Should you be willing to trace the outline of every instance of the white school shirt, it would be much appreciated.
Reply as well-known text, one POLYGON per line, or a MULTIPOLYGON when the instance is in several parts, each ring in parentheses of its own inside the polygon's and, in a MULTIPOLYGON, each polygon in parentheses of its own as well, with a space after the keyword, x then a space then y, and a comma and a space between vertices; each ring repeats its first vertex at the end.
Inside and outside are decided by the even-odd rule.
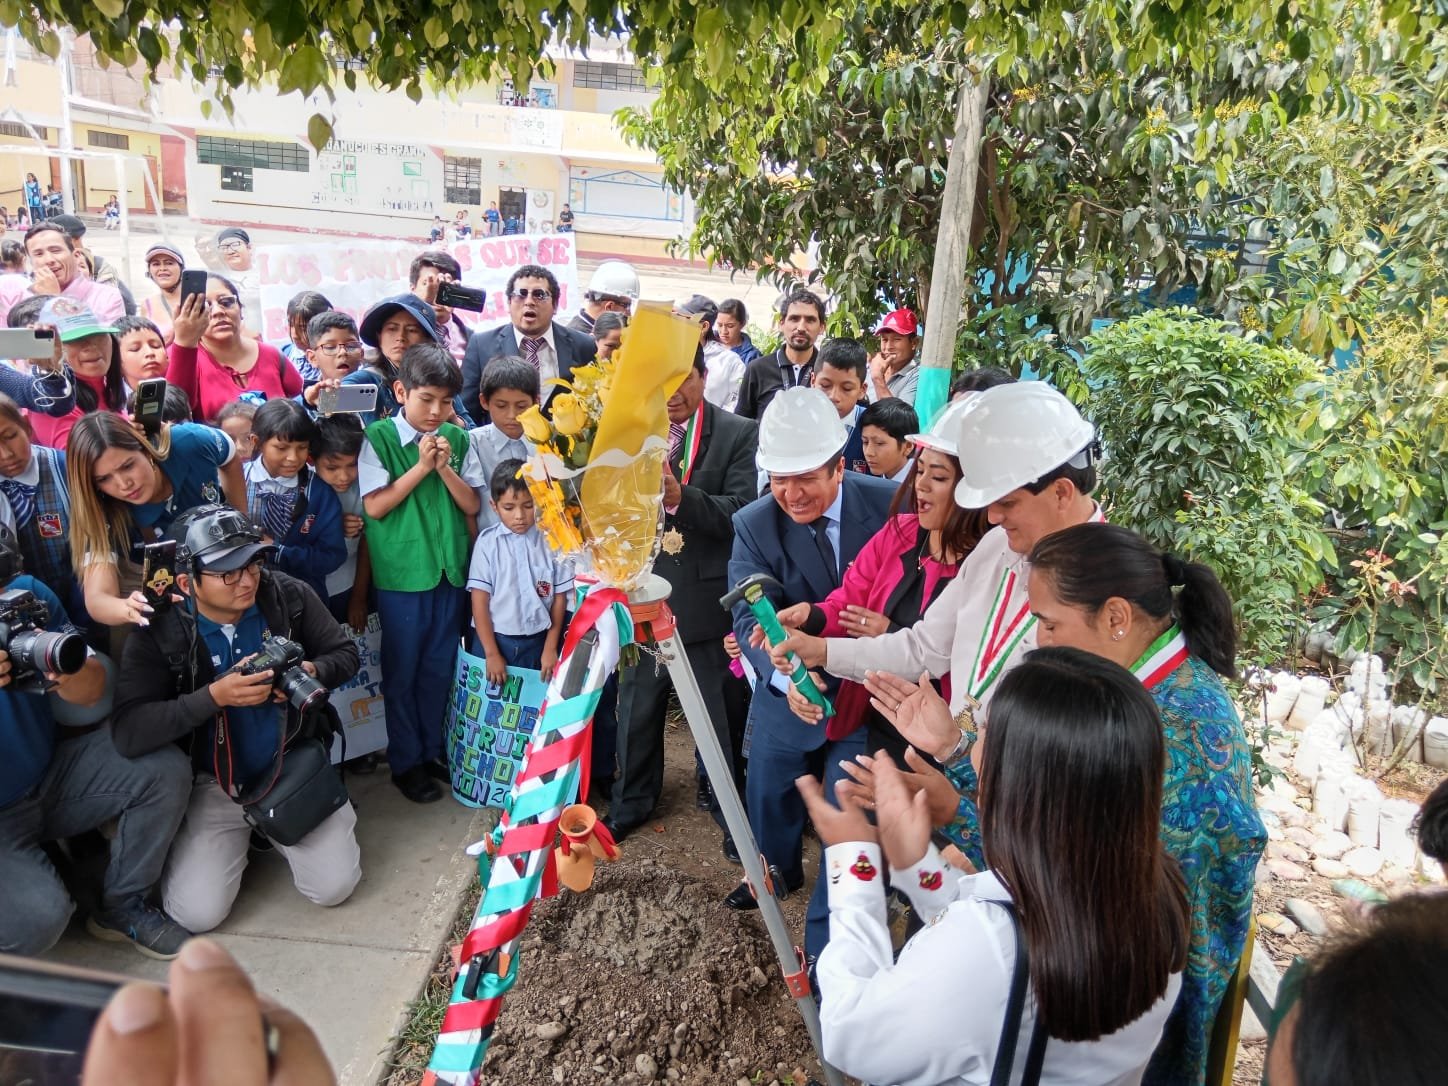
MULTIPOLYGON (((866 671, 881 671, 915 681, 924 670, 937 679, 948 673, 952 675, 950 710, 959 713, 972 686, 971 676, 998 591, 1009 572, 1016 572, 1015 589, 1006 611, 1013 615, 1026 598, 1030 566, 1026 556, 1010 550, 1004 529, 995 527, 983 537, 920 620, 910 627, 870 638, 826 638, 826 671, 838 677, 863 682, 866 671)), ((1006 656, 998 674, 1003 675, 1036 646, 1035 622, 1031 622, 1025 635, 1006 656)), ((992 683, 979 699, 986 703, 996 684, 992 683)), ((1090 519, 1102 519, 1098 505, 1090 519)))
POLYGON ((474 544, 467 582, 468 590, 478 589, 490 593, 489 612, 495 632, 513 636, 526 636, 547 631, 551 624, 550 607, 555 594, 569 591, 573 583, 572 569, 554 555, 542 533, 536 526, 524 533, 515 533, 499 522, 481 533, 474 544))
POLYGON ((498 522, 491 504, 491 478, 498 464, 507 459, 527 460, 534 450, 533 444, 522 437, 510 438, 492 423, 469 430, 469 442, 477 457, 484 476, 484 483, 477 488, 481 504, 477 524, 480 531, 498 522))
POLYGON ((703 345, 706 367, 704 398, 719 408, 731 413, 735 410, 746 366, 738 354, 718 341, 710 340, 703 345))
MULTIPOLYGON (((891 885, 902 888, 926 926, 911 938, 895 961, 887 919, 881 846, 870 841, 831 845, 824 856, 830 911, 830 938, 817 963, 824 1058, 844 1073, 864 1081, 899 1086, 986 1086, 990 1081, 1015 965, 1015 934, 1008 913, 994 902, 1009 902, 1012 897, 992 872, 964 875, 946 865, 933 846, 910 870, 890 870, 891 885)), ((1095 1042, 1047 1041, 1041 1079, 1042 1086, 1135 1086, 1140 1082, 1180 990, 1181 974, 1172 974, 1162 997, 1134 1021, 1095 1042)), ((1035 1018, 1035 1003, 1028 986, 1016 1051, 1016 1069, 1023 1068, 1035 1018)))
MULTIPOLYGON (((381 461, 371 443, 367 441, 363 445, 358 458, 358 479, 359 493, 364 497, 388 485, 392 480, 388 471, 381 461)), ((476 449, 470 439, 458 476, 471 487, 485 486, 486 482, 476 449)), ((423 434, 407 421, 404 414, 400 413, 387 420, 395 425, 400 445, 404 447, 419 441, 423 434)))

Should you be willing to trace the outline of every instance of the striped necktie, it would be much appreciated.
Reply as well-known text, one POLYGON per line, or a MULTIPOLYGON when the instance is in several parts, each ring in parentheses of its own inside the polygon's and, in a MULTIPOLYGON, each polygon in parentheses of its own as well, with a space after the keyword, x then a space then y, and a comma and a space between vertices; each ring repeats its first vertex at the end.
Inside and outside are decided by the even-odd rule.
POLYGON ((669 426, 669 464, 672 466, 677 463, 682 447, 686 432, 685 425, 677 424, 671 422, 669 426))
POLYGON ((267 532, 276 543, 280 544, 291 528, 297 488, 276 487, 265 491, 263 498, 263 521, 267 532))
POLYGON ((34 517, 36 487, 23 483, 16 479, 0 478, 0 492, 3 492, 11 507, 17 529, 23 529, 34 517))
POLYGON ((523 358, 536 370, 541 370, 540 363, 540 350, 546 343, 546 338, 530 338, 522 339, 521 346, 523 358))

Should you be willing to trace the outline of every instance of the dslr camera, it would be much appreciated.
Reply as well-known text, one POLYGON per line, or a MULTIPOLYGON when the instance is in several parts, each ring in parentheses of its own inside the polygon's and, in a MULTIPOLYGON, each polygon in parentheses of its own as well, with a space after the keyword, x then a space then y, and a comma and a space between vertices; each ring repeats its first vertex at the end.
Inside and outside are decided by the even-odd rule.
POLYGON ((300 666, 304 658, 304 650, 300 644, 282 637, 268 637, 257 654, 236 666, 236 671, 246 676, 269 670, 273 671, 273 688, 282 692, 293 707, 300 713, 304 713, 325 701, 329 695, 329 691, 300 666))
POLYGON ((48 606, 32 592, 16 589, 0 593, 0 648, 8 653, 11 664, 11 690, 24 693, 43 693, 52 686, 45 677, 46 673, 70 675, 77 672, 85 665, 87 650, 83 638, 75 633, 50 632, 44 629, 50 618, 48 606))

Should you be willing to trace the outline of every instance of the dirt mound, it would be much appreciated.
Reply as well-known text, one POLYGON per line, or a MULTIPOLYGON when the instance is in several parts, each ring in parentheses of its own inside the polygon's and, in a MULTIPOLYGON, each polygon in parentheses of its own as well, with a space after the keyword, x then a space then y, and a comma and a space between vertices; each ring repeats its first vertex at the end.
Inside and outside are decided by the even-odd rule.
POLYGON ((536 906, 523 940, 519 983, 508 995, 481 1077, 490 1086, 596 1083, 629 1086, 668 1081, 693 1086, 779 1081, 802 1084, 815 1065, 802 1019, 786 993, 758 913, 731 913, 701 880, 651 860, 625 857, 622 862, 600 868, 592 890, 584 894, 565 892, 536 906))

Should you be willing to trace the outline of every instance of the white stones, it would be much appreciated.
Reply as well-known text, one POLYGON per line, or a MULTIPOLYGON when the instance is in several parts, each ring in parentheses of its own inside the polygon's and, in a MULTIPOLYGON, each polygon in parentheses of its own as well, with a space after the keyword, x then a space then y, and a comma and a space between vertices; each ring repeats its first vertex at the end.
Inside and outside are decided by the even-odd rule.
POLYGON ((1343 861, 1318 857, 1312 861, 1312 868, 1314 872, 1324 878, 1331 879, 1340 879, 1345 878, 1353 872, 1343 861))
POLYGON ((1288 719, 1297 700, 1302 680, 1290 672, 1280 671, 1270 674, 1266 697, 1265 713, 1269 723, 1280 726, 1288 719))
POLYGON ((1295 731, 1303 731, 1323 709, 1331 689, 1329 681, 1321 676, 1309 675, 1301 679, 1298 693, 1290 714, 1285 723, 1287 729, 1295 731))
POLYGON ((1320 936, 1326 932, 1327 925, 1320 911, 1313 904, 1301 899, 1293 898, 1286 901, 1285 906, 1287 913, 1302 929, 1315 936, 1320 936))
POLYGON ((1333 831, 1322 835, 1315 839, 1311 846, 1312 852, 1318 857, 1328 859, 1340 859, 1353 845, 1352 840, 1344 833, 1333 831))
POLYGON ((1351 756, 1336 754, 1324 759, 1313 788, 1313 810, 1319 820, 1332 830, 1339 831, 1345 829, 1349 806, 1349 799, 1344 787, 1345 782, 1354 778, 1351 756))
POLYGON ((1300 929, 1291 919, 1279 913, 1273 912, 1267 912, 1257 916, 1259 926, 1265 930, 1284 937, 1290 936, 1297 933, 1300 929))
POLYGON ((1381 853, 1376 847, 1359 847, 1351 850, 1344 854, 1341 861, 1351 874, 1360 878, 1369 878, 1378 874, 1382 870, 1384 860, 1381 853))
POLYGON ((1276 858, 1263 860, 1261 866, 1268 870, 1274 878, 1285 881, 1302 881, 1308 877, 1307 871, 1300 865, 1288 860, 1276 858))
POLYGON ((1373 847, 1378 845, 1378 833, 1379 813, 1383 799, 1381 791, 1375 783, 1362 778, 1355 777, 1343 782, 1343 790, 1348 799, 1347 834, 1356 844, 1373 847))
POLYGON ((1286 840, 1269 842, 1266 848, 1266 854, 1269 858, 1284 859, 1297 864, 1307 864, 1310 859, 1310 854, 1306 848, 1286 840))
POLYGON ((1417 848, 1411 829, 1419 808, 1415 802, 1403 799, 1389 799, 1382 803, 1379 813, 1379 846, 1385 862, 1405 870, 1412 870, 1416 863, 1417 848))
POLYGON ((1286 840, 1310 850, 1316 838, 1312 831, 1304 825, 1300 826, 1290 826, 1283 833, 1286 840))

